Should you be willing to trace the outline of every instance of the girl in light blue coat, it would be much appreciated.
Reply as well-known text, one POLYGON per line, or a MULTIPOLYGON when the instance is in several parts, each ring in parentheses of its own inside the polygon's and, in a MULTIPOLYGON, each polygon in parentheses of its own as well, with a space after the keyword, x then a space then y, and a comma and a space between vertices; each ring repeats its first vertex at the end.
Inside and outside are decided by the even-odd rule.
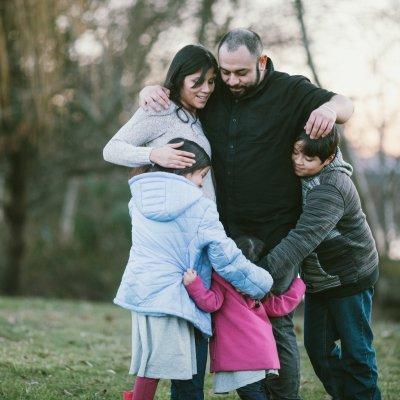
MULTIPOLYGON (((182 282, 183 273, 189 268, 193 268, 209 288, 212 269, 238 289, 254 298, 260 299, 268 292, 273 281, 269 274, 246 259, 232 240, 228 238, 220 222, 215 203, 204 196, 201 186, 210 168, 210 158, 199 145, 191 141, 178 138, 169 143, 185 142, 180 149, 195 154, 195 163, 190 167, 174 170, 154 165, 150 172, 136 176, 129 181, 132 197, 129 203, 129 211, 132 222, 132 246, 126 268, 114 302, 132 311, 132 357, 130 373, 137 375, 134 390, 124 394, 126 399, 153 399, 159 379, 173 379, 179 385, 189 381, 199 372, 200 376, 186 393, 188 399, 203 399, 203 382, 207 351, 206 338, 212 335, 210 315, 200 310, 190 298, 182 282)), ((180 395, 185 391, 180 389, 180 395)))

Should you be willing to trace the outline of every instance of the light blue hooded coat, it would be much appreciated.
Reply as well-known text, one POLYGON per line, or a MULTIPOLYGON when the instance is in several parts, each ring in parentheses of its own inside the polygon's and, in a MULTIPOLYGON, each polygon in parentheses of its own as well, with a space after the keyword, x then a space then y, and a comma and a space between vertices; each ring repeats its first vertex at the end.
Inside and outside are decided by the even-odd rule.
POLYGON ((210 287, 212 267, 221 276, 241 291, 255 298, 262 298, 270 289, 273 282, 269 273, 248 261, 232 240, 227 237, 219 218, 215 203, 204 196, 202 191, 188 179, 171 173, 155 172, 136 176, 129 181, 132 197, 129 203, 129 211, 132 222, 132 245, 127 265, 114 302, 125 308, 149 315, 158 316, 172 315, 186 319, 205 334, 211 336, 211 316, 197 308, 189 296, 182 282, 183 273, 189 268, 195 269, 207 287, 210 287))

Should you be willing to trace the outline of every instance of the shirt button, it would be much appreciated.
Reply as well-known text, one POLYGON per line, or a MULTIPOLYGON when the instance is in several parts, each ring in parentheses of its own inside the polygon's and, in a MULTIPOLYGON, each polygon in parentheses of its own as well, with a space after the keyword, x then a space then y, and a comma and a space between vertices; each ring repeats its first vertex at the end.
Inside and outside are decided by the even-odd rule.
POLYGON ((234 147, 234 145, 232 144, 228 146, 231 148, 229 149, 233 149, 234 147))

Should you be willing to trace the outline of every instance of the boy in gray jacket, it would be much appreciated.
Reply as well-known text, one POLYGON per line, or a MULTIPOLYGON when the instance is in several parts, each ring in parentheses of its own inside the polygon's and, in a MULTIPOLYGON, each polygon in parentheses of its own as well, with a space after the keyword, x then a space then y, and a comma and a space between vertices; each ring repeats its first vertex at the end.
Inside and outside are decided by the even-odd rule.
POLYGON ((285 275, 287 268, 303 262, 302 276, 307 286, 305 301, 304 337, 305 346, 315 371, 328 393, 335 399, 381 399, 377 381, 378 377, 372 330, 370 325, 373 291, 373 287, 378 278, 378 255, 373 237, 361 207, 359 195, 351 179, 352 167, 343 160, 338 144, 339 138, 336 126, 328 136, 318 139, 310 139, 305 132, 301 133, 295 142, 292 157, 295 174, 301 178, 303 198, 303 211, 295 228, 261 261, 261 266, 269 270, 276 280, 285 275), (340 346, 335 343, 340 339, 340 346))

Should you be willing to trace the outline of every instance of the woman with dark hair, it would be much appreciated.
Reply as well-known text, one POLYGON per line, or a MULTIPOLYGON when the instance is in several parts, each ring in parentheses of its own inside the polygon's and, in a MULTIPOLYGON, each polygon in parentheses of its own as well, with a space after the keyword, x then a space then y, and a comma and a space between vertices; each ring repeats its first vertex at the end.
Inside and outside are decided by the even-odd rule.
MULTIPOLYGON (((211 155, 210 145, 203 132, 201 124, 197 116, 197 110, 204 108, 210 96, 214 90, 216 73, 218 69, 218 65, 212 53, 200 45, 186 45, 174 57, 166 75, 165 86, 170 90, 171 102, 168 109, 157 112, 151 110, 145 111, 140 107, 132 117, 116 134, 107 144, 103 151, 104 159, 109 162, 130 167, 140 167, 152 164, 156 164, 168 168, 182 168, 193 164, 193 154, 179 149, 182 143, 166 144, 169 140, 177 136, 193 141, 206 150, 207 154, 211 155)), ((211 175, 207 175, 203 189, 206 196, 214 200, 215 196, 211 175)))
MULTIPOLYGON (((174 56, 166 76, 165 85, 170 91, 172 100, 168 109, 157 112, 150 110, 138 109, 132 117, 115 135, 107 144, 104 149, 103 154, 106 161, 129 167, 145 167, 153 170, 167 168, 181 175, 188 168, 197 165, 199 153, 188 147, 180 139, 178 143, 169 143, 171 139, 178 137, 195 142, 204 150, 209 158, 211 154, 210 145, 203 132, 201 124, 197 116, 197 111, 205 106, 214 89, 214 82, 218 69, 217 63, 211 52, 199 45, 189 45, 184 47, 174 56)), ((197 329, 190 328, 192 333, 185 336, 190 339, 186 344, 185 353, 187 357, 181 362, 188 364, 194 357, 196 361, 194 365, 196 369, 184 375, 179 374, 182 369, 175 368, 175 376, 172 381, 171 394, 171 399, 188 399, 199 400, 203 399, 203 386, 207 354, 207 340, 201 332, 197 329), (192 372, 196 373, 191 380, 192 372)), ((215 201, 215 192, 210 172, 203 179, 202 188, 205 196, 215 201)), ((131 367, 131 373, 139 373, 140 365, 131 367)), ((138 327, 132 325, 133 331, 138 327)), ((126 393, 128 399, 130 393, 126 393)), ((184 325, 188 330, 188 325, 184 325)))

